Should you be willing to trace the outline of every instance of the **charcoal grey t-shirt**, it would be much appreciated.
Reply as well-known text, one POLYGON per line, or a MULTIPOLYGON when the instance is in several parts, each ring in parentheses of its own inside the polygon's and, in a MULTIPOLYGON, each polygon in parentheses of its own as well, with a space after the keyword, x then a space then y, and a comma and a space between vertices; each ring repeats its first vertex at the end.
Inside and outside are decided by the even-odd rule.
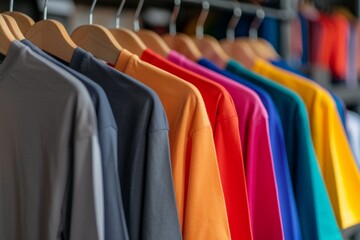
POLYGON ((117 127, 109 102, 102 88, 92 80, 67 66, 44 52, 38 48, 26 39, 21 42, 28 46, 35 52, 49 61, 60 67, 74 76, 84 84, 89 93, 95 108, 97 119, 98 131, 102 162, 104 191, 105 229, 105 240, 125 240, 129 239, 125 218, 123 205, 120 188, 121 185, 119 180, 117 166, 118 162, 117 153, 117 127))
POLYGON ((95 240, 104 239, 103 226, 103 191, 101 159, 97 134, 95 110, 87 91, 81 83, 70 74, 34 53, 28 47, 15 40, 11 45, 7 56, 0 66, 0 239, 20 240, 87 239, 95 240))
POLYGON ((74 54, 70 66, 99 84, 104 90, 109 100, 118 128, 118 166, 121 183, 125 214, 128 226, 130 239, 136 240, 140 239, 145 240, 149 239, 154 240, 169 239, 174 240, 181 239, 181 235, 176 205, 172 176, 168 135, 168 123, 163 107, 157 95, 150 89, 141 83, 110 67, 93 57, 90 53, 78 48, 74 54))

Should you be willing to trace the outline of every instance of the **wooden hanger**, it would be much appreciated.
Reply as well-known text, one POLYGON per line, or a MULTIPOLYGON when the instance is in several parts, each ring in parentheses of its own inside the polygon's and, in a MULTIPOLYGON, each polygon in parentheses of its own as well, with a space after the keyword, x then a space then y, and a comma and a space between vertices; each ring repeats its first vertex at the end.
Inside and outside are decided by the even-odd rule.
POLYGON ((120 45, 109 30, 102 26, 94 24, 84 25, 79 27, 75 29, 71 35, 72 40, 80 47, 92 53, 95 57, 103 60, 114 65, 115 65, 122 49, 120 45))
POLYGON ((247 43, 241 39, 236 39, 235 41, 231 41, 224 39, 226 40, 221 40, 220 43, 224 51, 230 56, 237 61, 241 63, 246 67, 251 70, 253 66, 257 57, 256 55, 247 43))
MULTIPOLYGON (((121 13, 125 3, 125 0, 123 0, 121 3, 116 15, 116 27, 111 29, 110 30, 110 31, 116 40, 122 47, 139 56, 143 55, 142 54, 147 48, 143 41, 133 32, 130 30, 122 28, 120 28, 120 19, 121 13)), ((135 21, 139 14, 139 7, 143 6, 141 1, 140 1, 135 13, 134 20, 134 27, 135 25, 135 21)))
POLYGON ((116 29, 111 29, 112 33, 117 35, 117 39, 121 39, 121 43, 125 40, 127 45, 131 44, 131 48, 136 48, 131 52, 135 52, 139 57, 148 47, 164 57, 167 57, 171 50, 169 48, 163 40, 154 32, 147 30, 141 30, 139 26, 139 17, 144 1, 140 0, 136 9, 133 25, 134 25, 134 32, 124 29, 120 29, 120 17, 121 13, 125 0, 123 0, 120 6, 117 14, 116 29))
POLYGON ((211 36, 207 35, 206 35, 201 39, 194 37, 193 39, 198 48, 201 52, 203 56, 211 60, 219 67, 223 69, 225 68, 227 64, 230 59, 230 57, 224 50, 218 41, 218 40, 211 36))
POLYGON ((34 20, 25 14, 20 12, 15 12, 13 11, 14 7, 14 0, 10 0, 10 4, 9 11, 2 13, 3 14, 11 16, 16 22, 18 27, 22 33, 22 35, 26 35, 27 32, 34 23, 34 20))
POLYGON ((140 12, 142 8, 144 1, 145 0, 140 0, 137 7, 134 18, 134 30, 138 37, 140 39, 149 47, 156 52, 164 57, 168 56, 171 50, 161 38, 161 37, 154 32, 149 30, 141 30, 140 27, 139 20, 140 12))
POLYGON ((59 58, 69 63, 71 61, 74 51, 77 47, 75 43, 71 39, 68 34, 64 26, 59 22, 55 20, 49 20, 42 20, 36 23, 30 28, 25 37, 35 45, 46 52, 59 58))
MULTIPOLYGON (((147 47, 151 49, 160 55, 166 58, 170 53, 171 50, 164 40, 156 33, 150 30, 138 29, 138 31, 136 31, 136 35, 145 43, 147 47)), ((134 25, 135 27, 135 23, 134 21, 134 25)), ((140 12, 140 11, 141 10, 137 11, 140 12)))
POLYGON ((201 52, 200 51, 197 47, 194 42, 190 37, 186 35, 181 33, 177 33, 176 28, 176 22, 180 9, 181 4, 181 0, 174 0, 174 8, 171 17, 171 19, 169 27, 169 34, 166 34, 162 36, 162 37, 164 41, 171 49, 175 50, 184 55, 188 57, 190 60, 195 61, 199 60, 202 56, 201 52))
POLYGON ((165 57, 169 54, 170 50, 166 43, 162 40, 160 36, 153 32, 148 30, 140 30, 139 27, 138 20, 142 6, 143 6, 143 1, 139 1, 134 18, 134 30, 137 30, 137 32, 133 32, 129 30, 120 28, 120 17, 123 7, 126 1, 124 0, 121 3, 116 16, 116 28, 110 30, 115 37, 118 42, 125 48, 139 56, 141 56, 144 51, 148 48, 152 49, 159 54, 165 57))
POLYGON ((218 41, 214 37, 207 35, 204 36, 204 30, 203 32, 205 22, 209 12, 210 6, 209 2, 204 1, 202 5, 202 10, 200 14, 197 22, 196 31, 196 37, 193 38, 194 43, 196 44, 198 48, 201 52, 203 56, 211 60, 218 66, 221 68, 225 68, 230 58, 226 52, 225 53, 218 41))
POLYGON ((12 11, 8 11, 3 13, 4 14, 13 17, 16 22, 18 26, 23 35, 27 35, 26 34, 31 27, 35 23, 34 20, 25 14, 20 12, 12 11))
POLYGON ((134 19, 134 29, 136 34, 142 41, 146 46, 160 55, 166 58, 170 53, 171 50, 165 42, 158 34, 153 31, 140 29, 138 22, 139 15, 143 4, 143 1, 139 1, 139 2, 134 19))
POLYGON ((268 60, 273 60, 280 59, 280 57, 279 55, 271 44, 272 43, 270 43, 264 39, 260 38, 256 39, 249 39, 249 38, 245 40, 256 55, 261 58, 268 60))
POLYGON ((246 41, 244 41, 244 38, 235 38, 235 30, 241 18, 242 12, 240 8, 240 4, 237 3, 237 6, 234 7, 233 15, 228 24, 226 34, 226 39, 220 41, 220 45, 225 52, 234 59, 241 63, 248 68, 252 68, 253 65, 256 58, 256 55, 246 41))
POLYGON ((126 49, 132 53, 138 55, 136 56, 141 56, 143 52, 147 49, 147 47, 144 43, 135 33, 130 30, 121 28, 114 28, 110 29, 111 34, 113 35, 115 39, 122 47, 126 49))
POLYGON ((43 13, 44 11, 43 19, 45 19, 35 23, 24 36, 35 45, 46 52, 63 60, 69 63, 71 61, 74 51, 77 46, 71 39, 64 26, 60 22, 53 20, 47 19, 47 6, 48 0, 45 0, 44 6, 43 13))
POLYGON ((1 14, 5 21, 12 34, 16 39, 21 41, 21 40, 25 39, 24 35, 23 35, 18 26, 14 18, 8 15, 2 14, 1 14))
POLYGON ((14 36, 12 35, 11 31, 8 27, 4 18, 1 14, 0 16, 0 53, 4 55, 7 55, 8 52, 10 47, 11 43, 16 40, 14 36))
POLYGON ((191 60, 196 62, 197 61, 202 57, 202 53, 201 52, 197 47, 194 42, 188 35, 182 33, 178 33, 174 36, 167 34, 163 36, 162 37, 166 43, 171 49, 175 50, 183 55, 184 55, 191 60))
POLYGON ((103 60, 114 65, 115 65, 121 52, 122 48, 108 29, 104 27, 99 25, 93 24, 93 13, 95 6, 96 0, 92 4, 89 16, 89 20, 90 24, 81 26, 75 29, 71 35, 72 40, 80 47, 92 53, 95 57, 103 60))
POLYGON ((171 50, 164 40, 156 33, 152 31, 148 30, 140 29, 137 33, 136 31, 137 36, 146 44, 146 46, 160 55, 166 58, 169 54, 170 54, 171 50))
POLYGON ((279 55, 269 42, 263 39, 259 39, 258 36, 258 30, 265 17, 265 12, 260 7, 256 12, 255 18, 254 19, 251 24, 249 32, 249 38, 245 38, 244 40, 253 51, 255 54, 257 56, 264 59, 271 60, 280 59, 279 55))

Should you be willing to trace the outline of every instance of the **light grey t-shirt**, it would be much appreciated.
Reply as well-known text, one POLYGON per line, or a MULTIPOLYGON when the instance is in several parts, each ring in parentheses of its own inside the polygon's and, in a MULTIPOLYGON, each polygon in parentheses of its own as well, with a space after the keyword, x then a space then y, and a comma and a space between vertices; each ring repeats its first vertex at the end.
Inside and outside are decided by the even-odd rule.
POLYGON ((68 73, 34 53, 30 49, 16 40, 10 47, 8 55, 0 66, 0 239, 23 240, 82 239, 93 240, 104 239, 103 218, 103 197, 101 160, 97 135, 95 111, 87 91, 81 83, 68 73))
POLYGON ((129 238, 127 230, 121 193, 121 186, 118 174, 117 139, 118 129, 108 100, 102 88, 93 81, 62 63, 38 48, 29 41, 25 39, 20 41, 36 53, 73 75, 85 86, 91 98, 95 109, 97 120, 99 145, 100 145, 102 165, 104 197, 104 220, 105 240, 128 240, 129 238))

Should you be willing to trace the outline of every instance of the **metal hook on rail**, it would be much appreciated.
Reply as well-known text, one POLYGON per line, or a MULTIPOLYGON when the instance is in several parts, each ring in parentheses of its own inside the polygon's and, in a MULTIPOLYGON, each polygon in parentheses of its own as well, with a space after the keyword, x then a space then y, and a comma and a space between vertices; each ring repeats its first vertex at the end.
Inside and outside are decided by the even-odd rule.
POLYGON ((204 37, 204 25, 206 20, 209 13, 210 5, 209 1, 205 0, 203 0, 202 3, 202 8, 201 12, 197 21, 196 28, 196 38, 201 39, 204 37))
POLYGON ((118 28, 116 29, 120 28, 120 20, 121 14, 125 4, 126 0, 122 0, 122 1, 118 9, 116 16, 115 28, 118 28))
POLYGON ((93 24, 93 18, 95 6, 97 2, 97 0, 94 0, 92 3, 89 14, 89 24, 93 24))
POLYGON ((258 32, 259 28, 265 17, 265 12, 262 8, 258 8, 256 12, 256 14, 254 20, 251 22, 249 32, 249 37, 253 39, 257 39, 258 37, 258 32))
POLYGON ((144 2, 144 0, 139 0, 139 2, 135 12, 133 24, 134 31, 137 32, 140 30, 140 26, 139 19, 140 15, 144 2))
POLYGON ((234 41, 235 39, 235 33, 236 27, 238 24, 242 15, 242 11, 240 5, 240 3, 236 1, 234 4, 233 15, 228 24, 226 32, 226 39, 229 41, 234 41))

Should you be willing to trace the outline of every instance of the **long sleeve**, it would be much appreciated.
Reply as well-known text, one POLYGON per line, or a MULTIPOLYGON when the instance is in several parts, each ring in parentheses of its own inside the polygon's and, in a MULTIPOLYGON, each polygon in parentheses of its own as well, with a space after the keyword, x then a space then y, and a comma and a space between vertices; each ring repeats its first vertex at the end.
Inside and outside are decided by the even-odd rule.
POLYGON ((193 133, 189 142, 187 153, 189 155, 188 177, 187 183, 188 187, 185 193, 184 205, 186 205, 184 217, 183 234, 184 239, 197 239, 201 240, 230 239, 230 235, 227 222, 225 202, 222 190, 220 176, 217 164, 215 149, 212 137, 212 132, 210 126, 198 130, 193 133))
POLYGON ((104 222, 104 197, 101 155, 96 126, 96 119, 95 115, 83 108, 85 105, 86 98, 80 95, 78 98, 75 120, 74 137, 74 151, 72 167, 73 167, 71 182, 71 190, 68 196, 71 203, 69 207, 71 212, 70 217, 70 227, 69 232, 70 240, 86 239, 103 240, 105 235, 104 222))
POLYGON ((117 130, 112 127, 108 127, 102 130, 99 134, 99 139, 104 140, 100 144, 103 167, 104 190, 104 194, 105 226, 105 240, 115 240, 119 239, 123 240, 127 240, 129 239, 126 221, 125 217, 119 176, 118 172, 117 149, 117 130))
POLYGON ((145 177, 143 203, 142 239, 151 240, 166 239, 179 240, 181 239, 181 235, 176 205, 175 202, 175 195, 171 169, 170 152, 168 136, 168 130, 161 130, 148 133, 148 143, 147 152, 148 162, 145 173, 145 177))
POLYGON ((250 217, 248 205, 248 198, 246 186, 245 174, 241 143, 239 132, 238 116, 234 116, 232 117, 224 118, 218 121, 215 127, 214 134, 214 138, 217 154, 217 156, 221 156, 224 161, 218 161, 223 185, 223 190, 225 195, 226 205, 228 212, 228 216, 230 224, 231 234, 232 239, 252 239, 252 234, 251 230, 250 217), (231 197, 227 198, 226 199, 226 194, 231 197))
POLYGON ((74 165, 73 188, 71 196, 71 215, 70 240, 76 240, 80 239, 99 240, 104 239, 104 208, 102 182, 101 161, 99 144, 96 136, 92 136, 92 137, 80 140, 75 143, 75 148, 74 152, 75 158, 74 165))
MULTIPOLYGON (((252 222, 254 239, 263 239, 270 235, 275 239, 284 239, 277 192, 277 188, 275 179, 271 148, 270 147, 269 133, 267 119, 251 119, 252 126, 247 132, 243 132, 244 137, 243 141, 248 143, 245 146, 246 150, 247 158, 253 160, 248 162, 245 165, 250 208, 250 213, 252 217, 252 222)), ((242 124, 251 124, 246 122, 242 124)), ((241 129, 246 129, 246 127, 242 127, 241 129)))

